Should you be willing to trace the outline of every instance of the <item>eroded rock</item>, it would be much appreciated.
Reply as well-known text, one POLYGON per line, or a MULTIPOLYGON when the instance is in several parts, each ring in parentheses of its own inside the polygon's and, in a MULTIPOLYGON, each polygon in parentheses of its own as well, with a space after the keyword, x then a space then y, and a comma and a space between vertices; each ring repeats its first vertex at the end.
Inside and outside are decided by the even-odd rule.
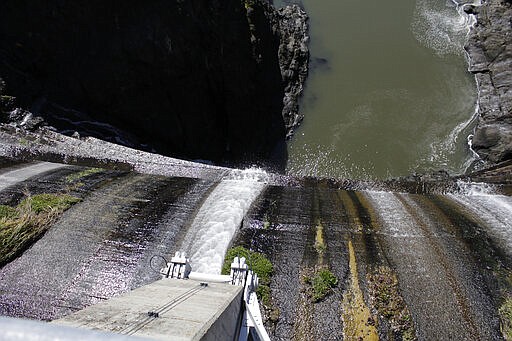
POLYGON ((471 31, 465 48, 468 53, 470 62, 469 71, 476 75, 477 84, 479 95, 478 99, 479 119, 472 142, 473 149, 485 160, 496 163, 512 158, 512 20, 512 5, 510 1, 494 0, 487 0, 478 8, 467 8, 477 17, 477 23, 471 31))

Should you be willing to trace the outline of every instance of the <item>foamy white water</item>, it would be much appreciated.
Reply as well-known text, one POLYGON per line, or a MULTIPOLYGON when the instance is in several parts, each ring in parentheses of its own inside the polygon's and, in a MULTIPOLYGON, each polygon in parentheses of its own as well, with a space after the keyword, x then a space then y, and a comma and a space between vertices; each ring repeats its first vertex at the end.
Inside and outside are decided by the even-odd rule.
POLYGON ((204 202, 194 219, 192 224, 185 237, 182 249, 186 251, 191 260, 192 270, 196 272, 215 274, 220 274, 226 250, 242 220, 252 203, 264 188, 267 177, 266 172, 256 169, 249 169, 244 171, 238 170, 234 171, 219 183, 204 202))
POLYGON ((492 195, 496 193, 496 189, 494 185, 485 183, 466 182, 458 179, 457 184, 458 190, 457 188, 456 194, 468 196, 473 196, 492 195))
POLYGON ((434 50, 438 55, 455 54, 460 54, 464 53, 463 46, 470 29, 476 21, 475 16, 466 14, 462 9, 465 4, 479 5, 480 1, 469 1, 455 0, 447 1, 417 0, 415 12, 412 24, 412 30, 416 39, 424 45, 434 50))
POLYGON ((454 201, 458 203, 469 211, 473 213, 476 217, 484 222, 488 230, 488 232, 502 244, 508 252, 512 252, 512 198, 507 196, 499 195, 495 195, 475 194, 467 196, 468 195, 455 195, 453 194, 448 196, 454 201))

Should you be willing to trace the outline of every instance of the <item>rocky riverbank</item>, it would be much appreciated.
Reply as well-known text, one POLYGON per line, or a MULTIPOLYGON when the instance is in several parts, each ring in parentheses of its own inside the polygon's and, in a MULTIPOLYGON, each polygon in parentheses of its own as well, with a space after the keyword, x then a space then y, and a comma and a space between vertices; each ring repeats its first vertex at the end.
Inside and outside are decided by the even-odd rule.
POLYGON ((478 121, 472 142, 473 149, 485 160, 493 164, 512 158, 512 20, 512 0, 484 0, 480 7, 466 5, 465 11, 476 16, 477 22, 471 31, 465 48, 468 53, 470 66, 469 71, 475 74, 479 94, 478 101, 478 121))
MULTIPOLYGON (((67 135, 92 136, 131 147, 186 159, 200 159, 232 165, 258 161, 282 169, 286 160, 285 139, 301 121, 297 103, 307 72, 308 62, 306 14, 296 4, 277 11, 266 0, 192 1, 115 2, 107 4, 96 1, 78 4, 56 2, 27 5, 15 1, 4 1, 0 6, 0 75, 6 82, 6 93, 17 97, 17 112, 10 108, 2 120, 14 120, 28 127, 40 125, 42 120, 27 120, 31 117, 41 117, 50 125, 67 135)), ((2 106, 13 107, 12 99, 5 97, 2 106)))

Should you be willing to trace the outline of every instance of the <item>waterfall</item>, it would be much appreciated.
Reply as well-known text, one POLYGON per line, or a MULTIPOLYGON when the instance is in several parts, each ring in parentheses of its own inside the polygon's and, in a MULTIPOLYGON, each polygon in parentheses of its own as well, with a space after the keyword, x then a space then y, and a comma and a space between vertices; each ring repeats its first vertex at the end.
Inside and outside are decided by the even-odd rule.
POLYGON ((206 199, 198 211, 184 239, 182 248, 190 258, 193 271, 204 273, 219 274, 221 269, 225 253, 227 248, 250 206, 265 186, 267 175, 264 171, 257 169, 249 169, 245 170, 235 170, 220 182, 216 186, 206 199))

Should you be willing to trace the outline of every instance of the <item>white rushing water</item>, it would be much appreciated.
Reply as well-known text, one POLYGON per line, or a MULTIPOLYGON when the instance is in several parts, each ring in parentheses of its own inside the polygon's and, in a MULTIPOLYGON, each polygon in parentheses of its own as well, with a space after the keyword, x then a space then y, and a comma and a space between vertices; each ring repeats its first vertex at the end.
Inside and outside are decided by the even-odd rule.
POLYGON ((252 203, 264 188, 268 176, 264 171, 257 169, 248 169, 246 170, 235 170, 218 184, 209 195, 198 211, 185 237, 182 249, 190 256, 192 269, 196 272, 215 274, 220 274, 223 261, 226 250, 242 220, 252 203))
POLYGON ((512 250, 512 198, 508 196, 491 194, 486 194, 474 192, 469 195, 458 195, 452 194, 447 196, 462 206, 485 224, 490 235, 499 243, 503 245, 505 250, 512 250))
POLYGON ((382 220, 384 224, 380 233, 393 237, 405 237, 409 238, 420 237, 423 236, 418 232, 413 219, 409 213, 405 209, 402 204, 392 192, 384 192, 370 191, 365 193, 365 196, 369 198, 373 207, 382 220))
POLYGON ((454 194, 469 196, 492 195, 496 193, 496 186, 492 184, 485 183, 469 182, 461 180, 457 180, 457 188, 454 194))

